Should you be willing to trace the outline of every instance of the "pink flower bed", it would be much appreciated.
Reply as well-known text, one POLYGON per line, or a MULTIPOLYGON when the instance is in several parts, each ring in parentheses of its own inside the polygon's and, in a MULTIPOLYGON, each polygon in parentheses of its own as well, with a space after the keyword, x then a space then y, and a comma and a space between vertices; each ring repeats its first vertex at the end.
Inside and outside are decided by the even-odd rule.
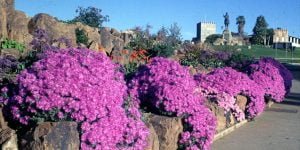
POLYGON ((213 71, 207 74, 203 74, 195 75, 195 79, 198 85, 198 90, 200 94, 210 99, 214 99, 220 107, 224 108, 227 111, 232 111, 234 116, 240 121, 245 119, 245 114, 239 107, 236 102, 235 96, 239 95, 243 95, 249 98, 248 106, 247 104, 246 109, 246 114, 249 114, 246 117, 252 118, 260 114, 264 109, 265 104, 264 101, 264 90, 256 83, 252 80, 245 74, 237 71, 229 67, 220 68, 213 71))
POLYGON ((277 102, 279 102, 283 101, 286 94, 289 93, 290 89, 292 85, 292 81, 293 77, 290 71, 280 63, 279 62, 272 58, 262 58, 256 63, 250 65, 248 74, 251 79, 252 79, 265 90, 265 95, 269 97, 270 97, 277 102))
POLYGON ((44 57, 33 65, 31 69, 24 70, 17 78, 18 82, 18 88, 15 92, 15 95, 6 101, 10 107, 14 118, 24 124, 30 123, 34 117, 41 113, 53 112, 57 112, 54 117, 58 120, 69 118, 80 123, 81 137, 81 149, 99 149, 103 150, 122 149, 143 150, 147 145, 148 130, 144 124, 140 119, 141 115, 137 109, 127 101, 126 108, 124 104, 128 96, 126 84, 122 73, 118 71, 118 66, 111 61, 108 57, 101 53, 94 52, 87 49, 64 49, 58 51, 50 50, 46 52, 44 57))
POLYGON ((204 104, 204 99, 195 93, 196 84, 189 72, 187 68, 181 66, 178 62, 163 58, 158 58, 151 59, 151 62, 139 70, 129 85, 130 90, 130 94, 136 103, 146 103, 151 105, 155 109, 165 112, 165 114, 172 115, 184 118, 185 127, 184 131, 181 135, 181 140, 178 142, 186 149, 209 149, 211 143, 215 132, 216 122, 215 118, 210 111, 204 104))

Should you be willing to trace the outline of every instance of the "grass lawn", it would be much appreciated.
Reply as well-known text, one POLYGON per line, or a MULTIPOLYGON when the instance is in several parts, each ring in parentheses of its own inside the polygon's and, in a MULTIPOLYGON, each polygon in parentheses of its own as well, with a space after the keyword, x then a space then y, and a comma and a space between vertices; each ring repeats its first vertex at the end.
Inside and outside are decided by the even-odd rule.
POLYGON ((300 48, 296 48, 293 52, 289 51, 287 51, 284 49, 277 49, 269 48, 264 46, 256 45, 252 45, 251 48, 248 48, 248 46, 213 46, 213 48, 217 50, 230 51, 239 51, 244 54, 255 58, 266 57, 272 57, 282 62, 295 63, 300 63, 300 48))

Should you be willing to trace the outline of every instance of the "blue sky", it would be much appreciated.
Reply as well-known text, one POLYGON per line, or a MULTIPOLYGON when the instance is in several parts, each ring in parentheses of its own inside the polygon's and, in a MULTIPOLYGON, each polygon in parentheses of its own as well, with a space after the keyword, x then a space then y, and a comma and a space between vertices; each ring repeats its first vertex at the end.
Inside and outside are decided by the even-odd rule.
POLYGON ((75 11, 78 6, 86 7, 93 6, 102 9, 103 15, 109 15, 110 21, 104 24, 104 26, 112 27, 122 31, 136 26, 140 26, 144 27, 148 24, 153 25, 152 32, 156 32, 161 26, 169 26, 176 21, 180 27, 184 39, 191 40, 196 34, 196 24, 201 21, 214 21, 217 25, 217 32, 221 34, 224 19, 222 15, 228 12, 230 17, 230 30, 237 33, 236 17, 240 15, 245 16, 246 20, 245 32, 251 34, 257 17, 260 15, 264 16, 270 27, 275 28, 279 27, 288 29, 290 35, 300 37, 300 0, 16 0, 16 9, 23 11, 29 16, 33 16, 38 13, 47 13, 60 19, 65 20, 73 19, 76 14, 75 11))

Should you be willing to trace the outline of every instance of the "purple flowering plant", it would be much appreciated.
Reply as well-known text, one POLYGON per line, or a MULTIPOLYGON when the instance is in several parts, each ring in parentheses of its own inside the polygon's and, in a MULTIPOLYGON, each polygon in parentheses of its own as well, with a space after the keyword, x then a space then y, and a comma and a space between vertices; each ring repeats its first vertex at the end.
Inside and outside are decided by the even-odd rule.
POLYGON ((271 98, 277 102, 282 102, 286 94, 288 94, 292 85, 292 82, 293 76, 289 70, 279 62, 274 59, 275 58, 265 57, 267 58, 262 58, 258 61, 257 62, 250 65, 247 71, 248 74, 250 78, 254 80, 257 84, 264 88, 265 92, 265 96, 271 98))
POLYGON ((181 66, 178 62, 164 58, 158 57, 154 57, 150 63, 140 68, 128 85, 131 96, 136 105, 141 105, 146 104, 152 107, 153 111, 159 112, 165 115, 181 117, 183 118, 184 126, 184 131, 181 135, 181 138, 179 142, 181 148, 190 149, 209 149, 215 132, 216 122, 215 118, 208 108, 204 104, 204 99, 198 95, 195 91, 196 84, 189 72, 188 68, 181 66))
POLYGON ((225 111, 232 111, 234 115, 238 121, 244 120, 246 118, 252 118, 260 114, 263 110, 265 106, 264 99, 264 90, 256 83, 252 80, 245 74, 237 71, 229 67, 219 68, 207 74, 199 74, 194 77, 197 83, 198 87, 197 89, 200 95, 207 97, 209 99, 214 99, 220 107, 224 108, 225 111), (242 111, 237 104, 235 97, 240 94, 247 97, 249 101, 246 107, 246 112, 242 111))
MULTIPOLYGON (((122 149, 143 150, 147 145, 148 130, 145 125, 141 120, 141 115, 137 108, 126 98, 128 97, 126 84, 123 75, 119 70, 119 66, 115 64, 104 54, 86 49, 72 49, 62 49, 58 51, 49 50, 45 51, 43 57, 30 68, 22 71, 17 78, 17 88, 15 88, 14 94, 3 101, 8 106, 13 118, 24 124, 30 124, 36 119, 44 116, 43 121, 51 121, 69 119, 73 120, 79 123, 81 136, 81 149, 85 150, 90 149, 99 149, 103 150, 122 149)), ((8 91, 2 88, 2 92, 8 92, 8 91)))

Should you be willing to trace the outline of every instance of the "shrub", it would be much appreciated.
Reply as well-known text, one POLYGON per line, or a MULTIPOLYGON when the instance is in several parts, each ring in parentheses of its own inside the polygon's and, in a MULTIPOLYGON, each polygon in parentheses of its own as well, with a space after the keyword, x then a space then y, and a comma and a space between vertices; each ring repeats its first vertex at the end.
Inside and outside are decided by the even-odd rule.
POLYGON ((147 128, 140 119, 141 116, 137 108, 132 105, 130 99, 127 99, 127 88, 122 73, 118 71, 119 66, 111 62, 109 58, 103 54, 85 49, 63 49, 58 51, 48 50, 39 61, 33 64, 31 68, 25 70, 17 77, 18 85, 14 92, 15 94, 5 101, 6 102, 13 117, 23 124, 30 124, 39 121, 47 121, 66 120, 71 119, 79 122, 81 133, 81 149, 144 149, 147 144, 146 141, 148 133, 147 128))
POLYGON ((225 61, 225 66, 234 68, 235 69, 239 71, 244 72, 247 68, 247 67, 253 63, 254 63, 254 58, 247 55, 243 54, 239 52, 235 53, 232 53, 230 57, 225 61))
POLYGON ((239 94, 247 96, 250 99, 246 108, 246 113, 248 114, 247 118, 252 118, 260 114, 263 110, 265 105, 264 100, 264 90, 257 84, 253 81, 245 74, 228 67, 224 68, 220 68, 213 71, 207 74, 201 74, 195 75, 195 79, 199 87, 198 90, 200 93, 210 99, 215 99, 218 105, 223 108, 227 111, 233 111, 234 116, 240 121, 245 119, 245 115, 242 111, 238 106, 236 102, 235 96, 239 95, 239 94))
POLYGON ((253 64, 249 66, 248 71, 249 77, 262 87, 264 88, 267 97, 269 97, 273 99, 277 102, 279 102, 283 101, 285 95, 289 92, 292 85, 292 81, 293 77, 290 71, 286 68, 280 63, 274 59, 272 58, 261 58, 260 60, 253 64))
POLYGON ((87 46, 88 46, 89 42, 88 44, 88 38, 85 31, 82 29, 76 28, 75 32, 76 36, 76 43, 79 44, 81 43, 87 46))
POLYGON ((152 49, 149 50, 149 52, 151 55, 151 57, 169 57, 173 55, 174 53, 174 49, 175 51, 174 47, 170 46, 172 45, 162 44, 158 44, 154 45, 152 49))
POLYGON ((223 67, 225 66, 225 62, 231 57, 231 53, 220 51, 216 51, 204 50, 194 49, 196 50, 188 51, 185 55, 181 60, 181 64, 184 65, 188 65, 190 64, 194 66, 192 67, 197 67, 199 64, 205 67, 206 68, 218 68, 223 67))
POLYGON ((22 67, 20 63, 17 59, 12 56, 7 55, 9 56, 0 56, 0 87, 4 79, 9 80, 13 80, 16 74, 23 68, 20 67, 22 67))
POLYGON ((150 63, 143 67, 142 66, 129 84, 130 94, 136 104, 140 104, 144 106, 148 106, 150 111, 163 114, 164 115, 182 117, 184 122, 184 131, 181 135, 181 140, 179 141, 181 148, 192 149, 190 148, 205 149, 209 149, 209 146, 212 141, 215 131, 216 121, 209 109, 204 106, 204 99, 195 94, 195 83, 187 68, 180 66, 180 64, 174 61, 163 58, 157 57, 152 59, 150 63))
POLYGON ((8 49, 12 48, 16 49, 21 53, 23 53, 25 49, 25 45, 18 42, 14 40, 6 39, 2 41, 1 41, 0 45, 0 49, 8 49))

